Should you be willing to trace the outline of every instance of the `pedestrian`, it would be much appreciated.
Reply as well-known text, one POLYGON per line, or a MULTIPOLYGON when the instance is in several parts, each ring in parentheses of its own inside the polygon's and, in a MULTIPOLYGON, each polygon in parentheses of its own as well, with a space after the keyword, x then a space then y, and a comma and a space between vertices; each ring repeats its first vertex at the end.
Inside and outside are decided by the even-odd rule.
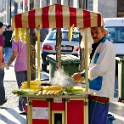
POLYGON ((3 35, 5 39, 4 52, 4 59, 5 63, 9 63, 8 62, 12 54, 12 35, 13 31, 11 25, 6 26, 7 28, 8 29, 3 32, 3 35))
MULTIPOLYGON (((91 63, 90 61, 88 73, 89 73, 89 85, 90 93, 93 95, 89 95, 89 124, 107 124, 107 119, 108 113, 109 103, 112 99, 114 96, 114 92, 115 74, 115 49, 112 43, 107 39, 104 28, 102 27, 95 27, 91 28, 91 34, 94 41, 93 46, 94 46, 90 55, 91 63)), ((82 80, 82 77, 85 77, 85 73, 83 72, 81 73, 77 73, 73 74, 73 78, 76 80, 82 80)))
MULTIPOLYGON (((12 49, 13 53, 9 61, 8 62, 7 66, 9 69, 9 67, 14 60, 16 59, 14 66, 17 83, 19 89, 20 88, 22 84, 22 82, 27 81, 27 60, 26 47, 26 43, 24 42, 19 38, 18 42, 15 42, 13 39, 12 44, 12 49)), ((19 109, 20 111, 24 111, 25 109, 25 105, 27 102, 27 101, 26 97, 20 97, 19 100, 19 109)))
POLYGON ((41 28, 40 31, 40 39, 41 45, 40 45, 42 48, 42 43, 43 43, 48 33, 48 29, 46 28, 41 28))
MULTIPOLYGON (((48 29, 46 28, 41 28, 40 31, 40 46, 42 49, 42 45, 48 33, 48 29)), ((47 69, 47 65, 43 63, 41 65, 41 70, 46 71, 47 69)))
POLYGON ((4 38, 2 34, 3 32, 3 24, 4 23, 0 22, 0 105, 2 105, 7 102, 7 99, 5 97, 5 90, 3 82, 4 76, 4 61, 3 54, 4 42, 4 38))

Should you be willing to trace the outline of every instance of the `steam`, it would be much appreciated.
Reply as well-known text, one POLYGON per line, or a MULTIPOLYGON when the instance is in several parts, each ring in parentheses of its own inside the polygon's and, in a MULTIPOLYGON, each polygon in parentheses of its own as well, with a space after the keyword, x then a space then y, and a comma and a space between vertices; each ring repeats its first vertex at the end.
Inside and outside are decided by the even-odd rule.
POLYGON ((69 76, 65 73, 63 69, 58 69, 54 74, 54 76, 51 80, 51 84, 53 85, 57 85, 66 87, 69 86, 73 86, 74 84, 70 76, 69 76))

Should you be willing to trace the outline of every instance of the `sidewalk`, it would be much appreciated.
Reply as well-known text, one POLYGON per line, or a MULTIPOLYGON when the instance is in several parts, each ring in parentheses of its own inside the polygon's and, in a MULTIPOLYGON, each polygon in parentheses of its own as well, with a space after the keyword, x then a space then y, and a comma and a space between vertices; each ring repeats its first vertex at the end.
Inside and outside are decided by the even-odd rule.
MULTIPOLYGON (((25 115, 21 115, 18 110, 18 108, 2 108, 4 109, 0 109, 0 124, 26 124, 26 117, 25 115)), ((124 104, 122 103, 116 102, 112 102, 114 103, 110 103, 109 115, 110 114, 114 115, 114 116, 116 120, 113 121, 113 124, 124 124, 124 104)))
POLYGON ((116 120, 113 121, 113 124, 124 124, 124 103, 116 102, 112 102, 111 104, 110 102, 109 113, 113 115, 114 115, 114 116, 116 120))
POLYGON ((2 108, 4 109, 0 109, 0 124, 26 124, 26 116, 19 113, 18 108, 2 108))
MULTIPOLYGON (((3 107, 7 107, 8 108, 3 108, 1 109, 0 107, 0 124, 26 124, 26 116, 20 114, 18 110, 18 98, 17 96, 12 94, 12 90, 19 88, 17 86, 17 85, 14 72, 13 69, 13 67, 11 67, 10 70, 10 72, 6 70, 5 75, 5 79, 4 86, 5 84, 6 95, 8 99, 7 103, 3 105, 3 107)), ((117 119, 113 121, 113 124, 124 124, 124 103, 116 102, 112 102, 111 104, 110 102, 109 113, 113 115, 115 115, 113 116, 117 119)), ((42 72, 41 79, 44 80, 48 80, 49 76, 50 75, 44 72, 42 72)), ((117 88, 116 89, 117 91, 117 88)))

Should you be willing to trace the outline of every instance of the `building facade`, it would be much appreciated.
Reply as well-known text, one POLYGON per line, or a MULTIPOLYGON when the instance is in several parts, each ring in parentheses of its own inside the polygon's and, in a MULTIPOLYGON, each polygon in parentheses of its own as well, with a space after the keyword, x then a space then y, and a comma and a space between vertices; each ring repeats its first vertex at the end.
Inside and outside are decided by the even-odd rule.
MULTIPOLYGON (((117 17, 124 17, 124 0, 107 0, 105 4, 105 0, 61 0, 61 4, 63 5, 70 6, 77 8, 83 8, 89 10, 95 11, 96 12, 100 12, 104 18, 117 17)), ((0 0, 0 21, 5 22, 3 23, 8 23, 12 22, 10 20, 11 17, 10 16, 12 16, 18 13, 21 13, 23 8, 23 12, 30 10, 30 6, 32 8, 39 8, 43 7, 57 3, 58 3, 58 0, 0 0), (23 1, 21 2, 16 2, 18 1, 23 1), (11 6, 10 4, 11 2, 11 6), (11 15, 10 14, 11 12, 11 15)))
POLYGON ((18 4, 13 0, 0 0, 0 21, 1 21, 5 24, 10 24, 11 22, 11 17, 18 13, 17 11, 18 9, 18 4))
POLYGON ((98 12, 100 12, 104 18, 117 17, 117 8, 118 4, 117 0, 106 0, 108 1, 102 0, 87 0, 87 1, 86 5, 88 10, 92 10, 98 12))

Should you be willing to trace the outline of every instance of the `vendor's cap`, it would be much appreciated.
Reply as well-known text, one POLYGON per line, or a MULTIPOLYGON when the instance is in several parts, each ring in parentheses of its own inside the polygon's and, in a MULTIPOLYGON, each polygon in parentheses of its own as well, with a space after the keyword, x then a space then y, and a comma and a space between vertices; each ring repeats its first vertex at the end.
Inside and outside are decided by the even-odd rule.
POLYGON ((3 23, 1 21, 0 24, 0 28, 3 27, 3 23))

